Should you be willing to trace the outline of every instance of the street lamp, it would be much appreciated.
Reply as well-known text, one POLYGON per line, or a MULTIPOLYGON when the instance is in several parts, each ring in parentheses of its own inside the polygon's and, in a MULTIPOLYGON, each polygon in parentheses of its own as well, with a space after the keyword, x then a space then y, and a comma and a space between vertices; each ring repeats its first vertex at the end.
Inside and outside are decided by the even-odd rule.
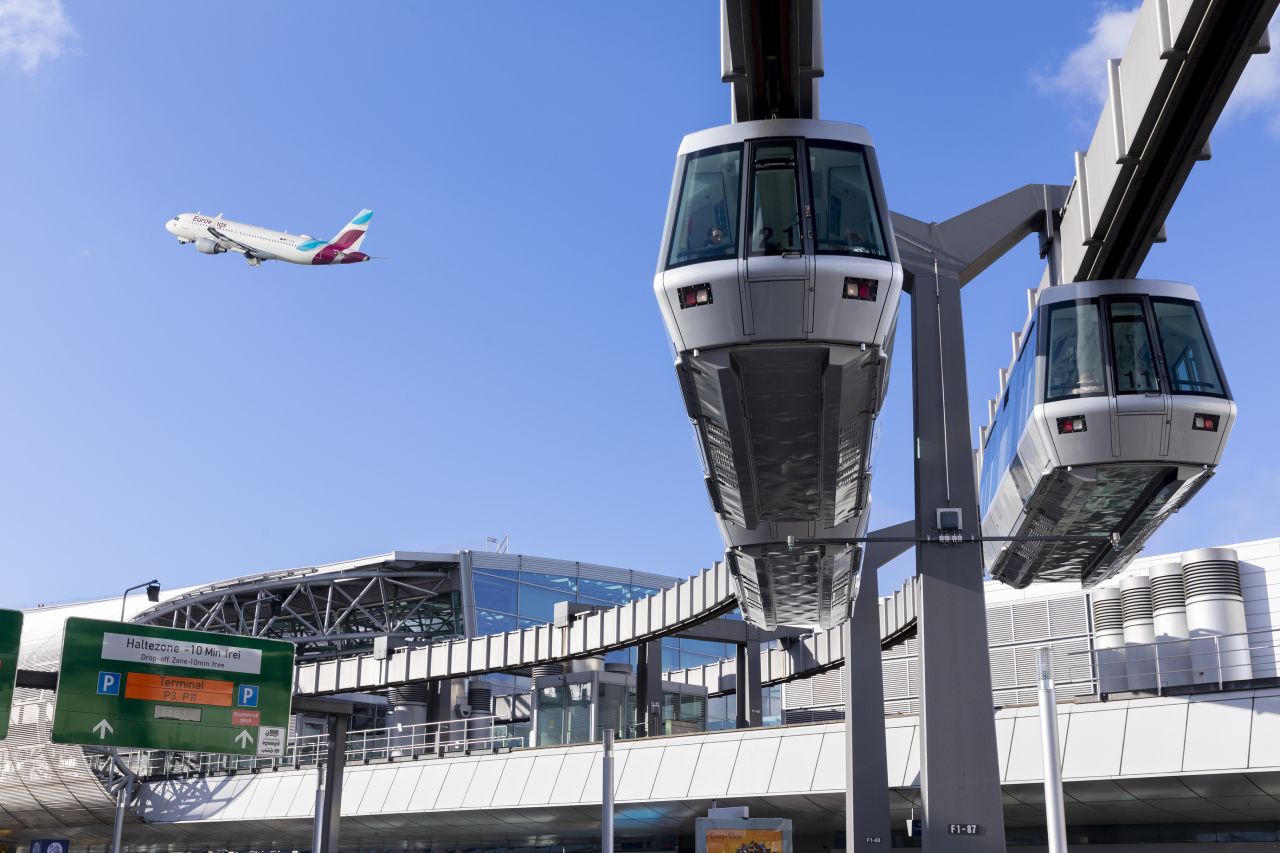
POLYGON ((122 596, 122 605, 120 621, 125 621, 125 617, 127 597, 130 592, 145 587, 148 600, 153 603, 158 602, 160 594, 160 583, 156 578, 149 581, 133 586, 125 590, 122 596))

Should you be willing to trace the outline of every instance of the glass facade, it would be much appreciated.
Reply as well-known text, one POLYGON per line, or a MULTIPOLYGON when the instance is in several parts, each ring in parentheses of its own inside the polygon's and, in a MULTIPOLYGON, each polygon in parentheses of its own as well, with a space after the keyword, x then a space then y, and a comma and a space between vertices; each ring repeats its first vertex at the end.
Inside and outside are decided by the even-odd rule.
MULTIPOLYGON (((709 732, 736 728, 736 696, 731 694, 707 698, 707 720, 706 727, 709 732)), ((762 725, 767 726, 778 726, 783 724, 783 695, 782 686, 765 687, 762 692, 762 725)))
MULTIPOLYGON (((613 729, 620 740, 636 737, 636 691, 633 676, 606 673, 577 673, 549 684, 540 683, 534 698, 535 706, 536 746, 547 746, 584 743, 602 740, 604 729, 613 729), (595 729, 591 729, 593 700, 596 704, 595 729)), ((678 685, 666 685, 662 692, 662 734, 673 735, 706 731, 708 723, 708 699, 702 689, 678 685)))
MULTIPOLYGON (((567 564, 564 574, 476 565, 472 570, 477 636, 551 623, 556 602, 567 601, 610 607, 634 601, 662 592, 661 587, 629 582, 627 572, 619 570, 617 579, 589 578, 574 574, 575 564, 567 564)), ((603 728, 614 728, 622 738, 635 736, 635 688, 607 678, 584 684, 566 683, 543 685, 534 695, 528 675, 495 674, 482 677, 494 688, 495 695, 526 694, 538 711, 533 741, 540 744, 584 742, 599 738, 603 728), (592 738, 589 708, 593 702, 597 705, 596 732, 592 738)), ((734 696, 710 698, 664 691, 663 704, 664 731, 673 734, 694 730, 734 728, 736 718, 734 696)), ((736 644, 674 637, 661 639, 663 671, 694 668, 736 658, 736 644)), ((765 688, 762 703, 764 725, 782 724, 782 687, 765 688)), ((638 665, 635 647, 606 653, 605 662, 638 665)), ((742 619, 736 610, 724 618, 742 619)), ((614 679, 628 678, 616 673, 614 679)))
MULTIPOLYGON (((604 580, 528 571, 515 571, 477 566, 472 573, 475 598, 476 634, 484 635, 550 623, 553 619, 554 604, 567 601, 610 607, 640 599, 659 592, 660 588, 630 583, 624 580, 604 580)), ((609 660, 635 662, 623 652, 609 656, 609 660)))

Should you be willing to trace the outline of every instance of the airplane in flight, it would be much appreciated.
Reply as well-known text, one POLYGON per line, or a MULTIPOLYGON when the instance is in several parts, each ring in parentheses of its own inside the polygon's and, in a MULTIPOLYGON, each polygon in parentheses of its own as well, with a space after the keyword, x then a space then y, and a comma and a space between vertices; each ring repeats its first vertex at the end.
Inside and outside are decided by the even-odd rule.
POLYGON ((198 213, 181 213, 165 223, 166 230, 177 238, 179 244, 194 243, 198 251, 207 254, 234 252, 243 254, 250 266, 260 266, 263 260, 278 260, 301 265, 324 265, 356 263, 371 260, 373 256, 357 251, 365 237, 373 211, 365 209, 355 216, 331 241, 319 240, 306 235, 296 235, 223 219, 222 213, 212 217, 198 213))

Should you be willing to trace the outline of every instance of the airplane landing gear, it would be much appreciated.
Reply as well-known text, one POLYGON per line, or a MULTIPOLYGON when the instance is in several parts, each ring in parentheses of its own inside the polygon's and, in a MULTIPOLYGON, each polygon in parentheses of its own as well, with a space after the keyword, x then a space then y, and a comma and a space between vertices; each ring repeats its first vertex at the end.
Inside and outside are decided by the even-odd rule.
POLYGON ((246 258, 248 265, 253 267, 257 267, 261 265, 262 259, 257 257, 247 256, 246 258))

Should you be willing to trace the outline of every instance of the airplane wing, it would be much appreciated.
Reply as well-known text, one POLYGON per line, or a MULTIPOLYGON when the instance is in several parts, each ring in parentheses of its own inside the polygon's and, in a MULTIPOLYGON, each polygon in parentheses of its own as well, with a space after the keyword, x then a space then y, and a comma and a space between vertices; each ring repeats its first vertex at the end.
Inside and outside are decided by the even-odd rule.
POLYGON ((211 226, 206 229, 212 236, 223 243, 228 249, 242 253, 249 257, 256 257, 265 259, 269 259, 270 256, 261 253, 249 246, 229 237, 224 233, 211 226))

